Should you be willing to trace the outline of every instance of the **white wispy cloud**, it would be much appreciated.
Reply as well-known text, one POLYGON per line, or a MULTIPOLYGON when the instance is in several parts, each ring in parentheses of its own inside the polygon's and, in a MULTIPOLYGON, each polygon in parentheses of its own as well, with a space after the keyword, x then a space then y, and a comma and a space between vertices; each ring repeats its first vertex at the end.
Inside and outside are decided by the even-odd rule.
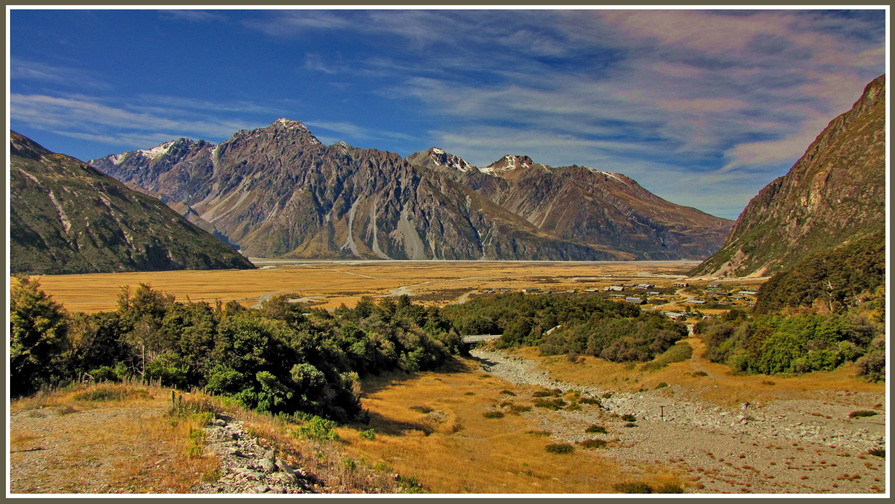
MULTIPOLYGON (((153 145, 142 143, 147 141, 159 143, 179 137, 202 139, 219 139, 228 138, 236 131, 247 127, 245 119, 230 119, 219 115, 215 116, 188 114, 175 103, 168 103, 168 107, 154 107, 143 104, 132 107, 106 103, 99 98, 80 95, 58 96, 13 93, 10 97, 11 106, 11 118, 36 128, 52 131, 66 136, 115 145, 145 148, 153 145), (74 124, 80 127, 82 131, 73 131, 74 124)), ((180 103, 204 104, 203 102, 184 99, 180 103)), ((264 124, 255 124, 258 128, 264 124)))
POLYGON ((104 90, 111 89, 111 85, 94 72, 65 65, 52 64, 19 58, 10 61, 10 78, 19 81, 32 81, 57 85, 84 87, 104 90))
MULTIPOLYGON (((481 166, 508 153, 527 154, 548 165, 579 164, 627 174, 664 197, 727 216, 790 165, 832 118, 848 109, 868 81, 884 71, 886 51, 881 12, 850 12, 782 10, 607 10, 585 8, 568 10, 313 10, 263 11, 234 15, 217 11, 173 10, 159 14, 172 19, 209 24, 233 20, 231 26, 293 52, 281 62, 301 81, 340 92, 346 98, 386 99, 427 126, 411 132, 392 131, 341 111, 328 115, 317 108, 303 119, 322 140, 362 140, 376 147, 380 140, 400 140, 387 145, 441 146, 481 166), (358 45, 349 49, 321 44, 325 40, 358 45)), ((148 94, 123 98, 53 93, 28 88, 26 93, 14 88, 12 118, 108 144, 160 138, 161 134, 212 139, 225 138, 237 129, 260 126, 301 107, 297 101, 264 99, 212 100, 148 94)), ((62 85, 78 68, 13 60, 13 81, 62 85)), ((82 81, 104 86, 102 76, 81 72, 82 81)))

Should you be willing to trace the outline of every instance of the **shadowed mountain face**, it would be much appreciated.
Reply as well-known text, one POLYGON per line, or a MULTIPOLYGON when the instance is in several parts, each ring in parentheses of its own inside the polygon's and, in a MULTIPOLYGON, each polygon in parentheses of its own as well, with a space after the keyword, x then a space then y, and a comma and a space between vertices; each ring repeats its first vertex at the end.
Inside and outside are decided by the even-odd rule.
POLYGON ((761 190, 741 214, 726 240, 724 247, 693 271, 694 275, 764 276, 786 269, 807 256, 831 250, 875 233, 884 236, 885 216, 885 76, 880 76, 865 87, 863 94, 850 110, 831 121, 786 175, 777 179, 761 190))
POLYGON ((458 157, 435 148, 403 158, 390 152, 350 147, 342 142, 325 147, 300 122, 280 119, 264 129, 238 131, 230 140, 218 145, 181 139, 147 150, 130 152, 91 161, 92 165, 130 185, 162 198, 192 221, 240 246, 243 252, 255 257, 324 258, 559 260, 658 259, 702 258, 718 248, 731 222, 662 200, 620 174, 605 174, 581 167, 550 168, 523 157, 508 156, 486 168, 477 168, 458 157))
POLYGON ((15 132, 11 132, 10 189, 11 193, 10 236, 11 273, 46 274, 192 269, 253 268, 252 264, 236 251, 185 220, 160 201, 134 191, 76 159, 62 154, 52 153, 31 140, 15 132))

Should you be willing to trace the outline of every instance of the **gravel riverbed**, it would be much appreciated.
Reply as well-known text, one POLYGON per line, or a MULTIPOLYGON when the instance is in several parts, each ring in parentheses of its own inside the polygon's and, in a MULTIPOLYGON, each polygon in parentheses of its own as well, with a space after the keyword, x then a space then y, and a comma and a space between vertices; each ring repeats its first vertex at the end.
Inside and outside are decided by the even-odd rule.
POLYGON ((555 439, 573 443, 597 437, 609 442, 601 453, 625 462, 643 464, 665 464, 691 481, 686 491, 736 493, 875 493, 885 491, 885 459, 867 453, 871 449, 885 446, 886 412, 880 409, 871 417, 849 418, 849 413, 858 410, 871 410, 884 401, 883 394, 820 390, 812 399, 780 400, 763 403, 744 403, 735 408, 726 408, 707 402, 679 399, 695 395, 677 385, 638 393, 618 392, 554 380, 533 361, 482 348, 474 348, 471 355, 481 361, 484 370, 513 384, 538 386, 550 389, 574 390, 600 399, 601 406, 587 406, 578 411, 548 411, 535 408, 532 414, 555 439), (596 423, 606 425, 608 432, 600 436, 585 433, 585 428, 596 423), (634 415, 636 422, 621 421, 623 415, 634 415))

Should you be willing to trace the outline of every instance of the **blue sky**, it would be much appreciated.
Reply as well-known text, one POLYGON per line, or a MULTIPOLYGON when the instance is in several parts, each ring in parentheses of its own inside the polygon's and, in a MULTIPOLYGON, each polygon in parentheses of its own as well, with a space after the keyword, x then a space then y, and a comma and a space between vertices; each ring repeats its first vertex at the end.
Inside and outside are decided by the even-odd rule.
POLYGON ((10 14, 10 127, 49 148, 84 160, 156 145, 181 136, 221 143, 238 130, 267 126, 279 116, 303 121, 324 144, 342 140, 354 146, 384 149, 405 155, 437 145, 482 167, 507 154, 524 154, 552 166, 575 164, 626 174, 665 199, 734 219, 760 188, 787 171, 831 119, 849 108, 869 81, 886 71, 885 10, 564 10, 13 10, 10 14))

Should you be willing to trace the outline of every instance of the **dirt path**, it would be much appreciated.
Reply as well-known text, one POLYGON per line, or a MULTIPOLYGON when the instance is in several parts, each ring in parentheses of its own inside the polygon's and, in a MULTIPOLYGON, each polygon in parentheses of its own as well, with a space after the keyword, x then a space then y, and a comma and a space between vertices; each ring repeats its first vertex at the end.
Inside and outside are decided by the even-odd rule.
POLYGON ((554 380, 534 362, 497 351, 474 349, 473 356, 480 359, 491 373, 513 383, 581 391, 600 398, 603 406, 539 414, 544 426, 556 439, 575 442, 596 437, 610 442, 605 454, 625 462, 667 464, 693 479, 691 491, 729 493, 875 493, 885 491, 885 460, 867 453, 872 448, 885 446, 885 411, 877 409, 876 416, 849 419, 849 413, 856 410, 871 410, 884 400, 883 394, 865 392, 819 391, 810 399, 778 400, 726 408, 693 399, 693 391, 677 385, 636 393, 615 392, 590 386, 554 380), (592 424, 605 424, 609 433, 601 435, 586 434, 585 429, 592 424), (637 420, 630 422, 621 420, 622 415, 631 415, 637 420))

